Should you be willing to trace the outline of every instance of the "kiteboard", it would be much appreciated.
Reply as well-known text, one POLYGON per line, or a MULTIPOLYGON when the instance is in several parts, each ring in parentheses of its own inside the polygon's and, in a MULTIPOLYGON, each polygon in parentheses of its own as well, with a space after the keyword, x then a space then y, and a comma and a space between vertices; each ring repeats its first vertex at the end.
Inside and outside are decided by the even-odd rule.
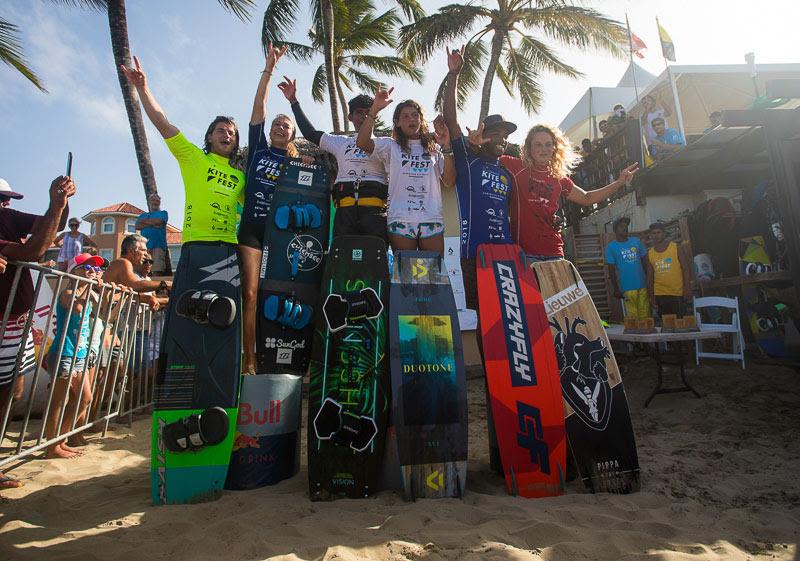
POLYGON ((238 256, 235 245, 221 242, 190 242, 182 245, 182 255, 176 272, 162 338, 155 388, 152 421, 151 482, 152 502, 158 505, 202 502, 218 498, 224 486, 233 442, 239 394, 241 339, 240 284, 238 256))
POLYGON ((581 478, 586 487, 593 492, 630 493, 640 489, 640 474, 636 443, 624 386, 610 343, 588 290, 572 263, 563 259, 533 263, 533 270, 537 279, 550 325, 560 376, 562 394, 564 399, 565 422, 567 438, 581 478))
POLYGON ((526 265, 525 254, 518 245, 484 244, 478 247, 476 260, 480 321, 485 370, 496 437, 508 492, 514 496, 533 497, 555 496, 563 493, 566 467, 566 445, 563 404, 559 374, 548 320, 534 275, 526 265))

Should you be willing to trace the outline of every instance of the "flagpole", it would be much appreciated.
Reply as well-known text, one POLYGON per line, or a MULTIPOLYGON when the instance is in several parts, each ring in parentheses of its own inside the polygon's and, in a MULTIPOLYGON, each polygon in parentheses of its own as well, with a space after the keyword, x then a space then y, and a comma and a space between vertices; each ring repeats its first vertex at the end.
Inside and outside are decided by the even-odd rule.
POLYGON ((679 130, 685 142, 686 141, 686 137, 681 106, 677 88, 676 79, 672 72, 664 51, 660 30, 661 29, 658 17, 656 17, 657 27, 659 34, 659 40, 662 45, 662 56, 663 56, 671 87, 678 122, 679 130))
POLYGON ((625 13, 627 32, 628 32, 629 50, 629 56, 630 62, 634 85, 637 104, 638 105, 640 101, 639 99, 638 84, 637 86, 636 73, 633 58, 632 40, 632 36, 627 14, 625 13))

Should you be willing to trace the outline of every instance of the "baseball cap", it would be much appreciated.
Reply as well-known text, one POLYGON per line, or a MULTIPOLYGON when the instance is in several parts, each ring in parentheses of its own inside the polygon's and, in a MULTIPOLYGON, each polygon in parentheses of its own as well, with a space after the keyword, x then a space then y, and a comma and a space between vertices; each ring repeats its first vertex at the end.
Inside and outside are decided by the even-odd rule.
POLYGON ((81 253, 72 258, 69 263, 67 269, 68 273, 73 271, 77 267, 84 265, 92 265, 100 268, 104 263, 104 258, 86 253, 81 253))
POLYGON ((650 230, 657 230, 655 229, 665 230, 666 228, 664 223, 660 222, 652 223, 649 227, 650 230))
POLYGON ((483 120, 484 130, 486 130, 497 127, 503 127, 509 135, 518 129, 515 124, 505 120, 500 114, 492 114, 494 115, 489 115, 483 120))
POLYGON ((16 199, 21 199, 25 196, 12 190, 8 182, 4 179, 0 178, 0 196, 3 196, 16 199))
POLYGON ((619 224, 624 222, 625 224, 629 225, 631 221, 629 217, 625 216, 623 216, 618 218, 613 222, 612 226, 612 230, 615 230, 616 228, 619 224))

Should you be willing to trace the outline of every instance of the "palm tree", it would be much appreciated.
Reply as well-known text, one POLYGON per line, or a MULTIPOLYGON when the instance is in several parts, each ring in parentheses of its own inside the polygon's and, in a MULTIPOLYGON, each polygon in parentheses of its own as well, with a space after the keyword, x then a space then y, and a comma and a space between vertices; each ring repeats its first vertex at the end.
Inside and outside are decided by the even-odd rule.
MULTIPOLYGON (((362 5, 359 1, 352 2, 347 0, 311 0, 312 22, 312 30, 309 34, 312 38, 312 47, 285 40, 295 23, 299 7, 299 0, 271 0, 265 12, 262 33, 262 40, 265 47, 270 43, 277 45, 289 44, 292 55, 299 60, 309 60, 313 54, 322 51, 324 58, 324 82, 318 82, 327 89, 334 133, 342 130, 339 114, 339 103, 342 103, 342 108, 346 113, 341 87, 337 90, 337 79, 329 80, 329 76, 337 77, 337 21, 349 22, 348 15, 353 7, 362 5)), ((425 13, 417 0, 396 0, 397 4, 408 19, 415 21, 423 17, 425 13)), ((371 66, 363 59, 358 64, 376 69, 380 64, 376 63, 371 66)), ((397 66, 390 62, 384 68, 397 66)), ((340 76, 339 81, 345 81, 340 76)), ((355 38, 350 41, 358 42, 355 38)))
MULTIPOLYGON (((370 0, 349 0, 346 10, 334 12, 334 23, 336 34, 334 44, 334 85, 345 131, 349 131, 348 112, 344 89, 352 91, 354 86, 371 93, 381 83, 369 73, 375 72, 389 76, 406 78, 420 84, 424 80, 422 71, 405 58, 394 56, 376 56, 367 53, 377 47, 395 47, 397 43, 396 31, 402 20, 393 8, 377 16, 370 0)), ((310 62, 314 55, 324 51, 324 31, 321 21, 317 20, 308 34, 311 45, 289 43, 289 56, 304 62, 310 62)), ((325 65, 321 64, 315 71, 311 84, 312 98, 318 102, 324 101, 328 82, 325 65)), ((269 45, 269 40, 265 38, 265 45, 269 45)))
POLYGON ((15 69, 27 79, 42 92, 47 92, 42 82, 30 68, 25 60, 21 43, 18 38, 19 28, 7 20, 0 18, 0 60, 15 69))
MULTIPOLYGON (((410 59, 423 63, 446 46, 468 37, 465 48, 465 64, 459 79, 458 101, 460 107, 471 92, 477 89, 482 71, 480 121, 489 113, 493 80, 495 75, 513 98, 517 93, 523 107, 530 115, 540 107, 543 95, 538 82, 541 71, 547 71, 574 78, 582 75, 578 70, 562 61, 544 40, 551 40, 565 46, 576 47, 581 50, 599 49, 621 57, 627 34, 624 26, 593 9, 574 5, 571 0, 496 0, 497 8, 493 9, 477 4, 451 4, 440 8, 438 12, 403 27, 400 34, 400 46, 410 59), (535 29, 541 38, 530 33, 535 29)), ((436 107, 441 107, 441 85, 436 107)))
MULTIPOLYGON (((120 70, 121 64, 130 67, 131 61, 127 27, 125 0, 49 0, 54 3, 107 12, 111 39, 111 44, 118 77, 131 130, 139 169, 149 210, 149 195, 157 192, 157 186, 154 174, 137 92, 128 82, 120 70)), ((251 8, 255 6, 255 0, 217 0, 222 7, 243 21, 249 20, 251 8)), ((4 39, 2 23, 8 23, 0 19, 0 60, 8 62, 4 55, 4 39)), ((29 76, 21 69, 19 70, 42 90, 43 88, 28 69, 29 76)), ((17 54, 17 59, 21 61, 19 44, 16 51, 12 48, 11 54, 17 54)), ((16 30, 12 25, 12 32, 16 30)), ((10 62, 14 67, 18 66, 10 62)))

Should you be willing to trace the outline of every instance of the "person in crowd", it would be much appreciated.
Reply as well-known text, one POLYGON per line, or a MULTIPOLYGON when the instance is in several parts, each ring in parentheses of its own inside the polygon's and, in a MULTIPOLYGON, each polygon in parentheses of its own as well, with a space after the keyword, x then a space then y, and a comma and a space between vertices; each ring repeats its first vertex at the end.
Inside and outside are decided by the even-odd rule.
POLYGON ((593 150, 592 141, 588 138, 584 138, 581 143, 580 156, 585 158, 589 156, 593 150))
POLYGON ((394 88, 386 89, 379 87, 375 95, 373 103, 360 128, 357 137, 357 146, 367 153, 376 155, 383 163, 388 175, 389 205, 387 212, 387 228, 389 242, 394 251, 419 249, 444 253, 444 223, 441 190, 441 185, 452 186, 456 180, 456 170, 448 130, 443 118, 438 118, 434 123, 434 133, 429 133, 429 127, 420 104, 412 100, 405 100, 396 106, 392 120, 393 126, 391 138, 372 138, 373 126, 379 112, 392 103, 391 94, 394 88))
POLYGON ((168 220, 168 214, 166 210, 161 210, 161 197, 156 193, 152 193, 148 198, 150 211, 139 215, 135 226, 147 240, 147 247, 153 262, 152 271, 157 276, 171 276, 172 271, 167 244, 166 231, 168 220))
POLYGON ((281 49, 269 45, 264 69, 256 90, 249 126, 245 200, 238 237, 241 267, 243 310, 243 374, 254 374, 256 369, 255 352, 257 304, 258 286, 266 222, 271 210, 271 202, 279 179, 281 166, 287 157, 297 157, 298 153, 294 143, 296 132, 294 124, 288 116, 279 114, 271 120, 269 131, 265 135, 266 109, 270 79, 277 63, 286 51, 286 45, 281 49))
POLYGON ((646 248, 640 238, 628 235, 628 228, 631 220, 627 217, 622 217, 615 220, 612 227, 616 238, 607 245, 605 252, 605 260, 609 278, 615 297, 623 299, 627 316, 643 319, 651 316, 651 310, 647 288, 647 271, 649 267, 646 248))
MULTIPOLYGON (((46 359, 47 369, 53 380, 54 386, 50 407, 46 415, 45 434, 47 441, 72 430, 74 419, 76 427, 81 425, 92 401, 92 390, 91 377, 85 372, 87 367, 86 360, 89 350, 92 309, 99 304, 100 287, 103 282, 98 280, 98 274, 101 270, 102 258, 84 252, 72 258, 65 271, 75 276, 99 283, 83 282, 76 286, 70 282, 57 296, 56 308, 55 336, 46 359)), ((46 450, 46 458, 73 458, 83 453, 63 439, 48 446, 46 450)))
POLYGON ((641 117, 642 127, 645 133, 645 138, 649 146, 658 134, 654 129, 653 124, 653 120, 657 118, 665 119, 671 116, 671 110, 663 103, 659 105, 656 100, 652 95, 647 95, 642 98, 642 113, 641 117))
MULTIPOLYGON (((63 227, 69 213, 68 200, 77 191, 71 178, 62 176, 55 179, 50 186, 49 193, 50 203, 43 217, 18 211, 4 205, 0 206, 0 258, 3 270, 0 276, 0 301, 6 303, 12 301, 10 313, 0 345, 0 412, 4 413, 12 399, 19 399, 22 395, 24 384, 23 376, 34 368, 34 343, 32 333, 28 333, 24 341, 22 330, 26 316, 34 302, 34 288, 30 272, 26 269, 21 272, 16 291, 12 296, 11 291, 17 267, 7 261, 37 261, 52 243, 58 230, 63 227)), ((0 472, 0 489, 20 487, 22 482, 0 472)), ((10 198, 21 199, 22 195, 8 188, 4 193, 10 198)))
POLYGON ((0 208, 6 208, 11 206, 11 199, 22 199, 23 195, 19 193, 12 190, 10 184, 4 179, 0 177, 0 208))
POLYGON ((613 114, 608 120, 608 125, 611 131, 615 131, 619 129, 627 120, 627 114, 623 105, 621 104, 616 104, 613 108, 613 114))
POLYGON ((60 248, 57 259, 57 266, 60 271, 66 271, 67 265, 74 256, 87 251, 90 248, 97 249, 97 244, 87 235, 80 232, 79 229, 81 223, 78 218, 74 217, 69 219, 69 230, 58 235, 54 241, 54 245, 60 248))
MULTIPOLYGON (((237 244, 238 205, 243 203, 245 180, 244 173, 233 166, 239 153, 239 132, 232 117, 218 116, 212 120, 204 136, 204 145, 202 149, 192 144, 168 118, 150 90, 147 77, 138 58, 134 57, 134 68, 120 67, 129 82, 136 88, 147 116, 164 139, 167 146, 179 164, 184 184, 185 202, 183 233, 183 243, 202 241, 237 244)), ((118 264, 116 271, 129 282, 141 282, 144 291, 153 290, 153 281, 140 281, 135 279, 131 262, 118 264)), ((132 245, 139 256, 137 264, 146 252, 146 243, 132 245)), ((176 273, 181 270, 183 259, 178 263, 176 273)), ((110 266, 106 279, 113 271, 110 266)))
POLYGON ((664 118, 659 117, 652 120, 652 126, 656 134, 649 147, 650 156, 657 160, 661 160, 672 154, 681 150, 686 144, 685 140, 681 134, 675 129, 667 128, 664 118))
POLYGON ((607 136, 611 132, 607 120, 601 120, 598 124, 598 128, 603 137, 607 136))
POLYGON ((647 283, 650 302, 654 302, 660 316, 667 314, 674 314, 680 317, 684 316, 684 298, 692 295, 692 284, 691 279, 692 263, 683 248, 674 242, 667 240, 664 223, 658 222, 650 225, 650 232, 653 245, 649 250, 647 256, 650 265, 647 269, 647 283))
POLYGON ((722 113, 719 111, 713 111, 709 116, 710 126, 704 130, 704 134, 706 134, 722 124, 722 113))
POLYGON ((505 155, 500 157, 500 162, 512 175, 514 186, 510 204, 510 214, 511 232, 514 242, 519 244, 532 261, 550 260, 563 258, 563 241, 560 231, 564 221, 559 212, 562 196, 571 202, 583 206, 589 206, 604 200, 625 185, 630 183, 638 169, 638 164, 633 164, 621 170, 617 179, 604 187, 587 192, 573 183, 569 176, 579 157, 572 151, 569 141, 558 128, 547 125, 537 125, 528 130, 522 150, 522 158, 505 155))
MULTIPOLYGON (((369 154, 359 148, 353 136, 328 134, 315 128, 305 115, 296 97, 296 81, 284 76, 284 81, 278 86, 290 104, 297 125, 305 139, 315 144, 335 157, 338 169, 332 193, 335 210, 333 236, 348 235, 365 235, 376 236, 387 240, 387 226, 386 211, 388 192, 386 173, 383 163, 374 152, 369 154)), ((374 100, 370 95, 360 94, 348 101, 348 118, 356 130, 360 129, 374 100)))
POLYGON ((141 301, 150 305, 153 310, 160 310, 161 304, 153 294, 147 294, 156 291, 170 290, 173 282, 164 280, 159 281, 144 279, 136 273, 136 269, 141 267, 144 260, 148 258, 147 241, 141 234, 130 234, 123 239, 120 249, 120 257, 111 262, 104 274, 104 282, 111 282, 127 287, 138 293, 141 301))

